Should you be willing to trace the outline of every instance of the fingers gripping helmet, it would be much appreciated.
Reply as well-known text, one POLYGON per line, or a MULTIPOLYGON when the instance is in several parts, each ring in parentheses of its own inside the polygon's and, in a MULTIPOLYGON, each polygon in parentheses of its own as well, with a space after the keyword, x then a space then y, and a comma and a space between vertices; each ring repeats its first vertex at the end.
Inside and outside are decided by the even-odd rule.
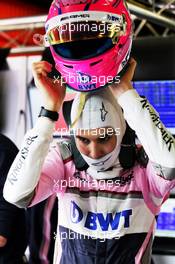
POLYGON ((46 30, 45 43, 50 46, 51 52, 55 61, 55 67, 61 74, 65 82, 73 89, 79 91, 89 91, 97 89, 105 85, 113 80, 126 64, 129 58, 132 40, 132 24, 130 16, 124 0, 54 0, 51 5, 45 26, 46 30))

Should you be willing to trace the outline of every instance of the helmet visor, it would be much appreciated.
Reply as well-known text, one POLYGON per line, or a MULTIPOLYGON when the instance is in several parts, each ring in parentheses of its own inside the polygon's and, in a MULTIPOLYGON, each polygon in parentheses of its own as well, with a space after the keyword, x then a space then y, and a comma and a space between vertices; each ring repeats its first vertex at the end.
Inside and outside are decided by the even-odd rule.
POLYGON ((92 58, 101 54, 114 47, 114 44, 113 44, 111 39, 109 38, 101 38, 97 39, 93 39, 81 40, 72 42, 68 42, 59 44, 56 44, 52 46, 55 52, 55 53, 64 58, 74 60, 83 60, 92 58))
POLYGON ((89 22, 83 21, 79 22, 73 22, 65 24, 63 24, 48 31, 46 35, 48 41, 50 45, 52 45, 83 40, 93 39, 106 38, 111 38, 113 43, 113 44, 117 43, 119 37, 125 34, 125 32, 124 27, 119 24, 110 23, 106 22, 88 21, 89 22))

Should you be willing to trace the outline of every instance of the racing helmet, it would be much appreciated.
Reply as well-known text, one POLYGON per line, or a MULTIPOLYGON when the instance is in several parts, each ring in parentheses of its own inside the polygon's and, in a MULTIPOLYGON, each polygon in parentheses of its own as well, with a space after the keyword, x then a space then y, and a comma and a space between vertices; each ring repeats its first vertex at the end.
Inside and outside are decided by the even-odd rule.
POLYGON ((45 46, 49 46, 55 62, 55 67, 60 74, 61 74, 64 81, 69 87, 77 91, 83 91, 87 92, 98 89, 103 86, 114 81, 120 81, 117 76, 127 63, 129 59, 132 42, 132 21, 128 9, 124 0, 56 0, 52 2, 46 22, 45 27, 46 33, 44 37, 45 46))

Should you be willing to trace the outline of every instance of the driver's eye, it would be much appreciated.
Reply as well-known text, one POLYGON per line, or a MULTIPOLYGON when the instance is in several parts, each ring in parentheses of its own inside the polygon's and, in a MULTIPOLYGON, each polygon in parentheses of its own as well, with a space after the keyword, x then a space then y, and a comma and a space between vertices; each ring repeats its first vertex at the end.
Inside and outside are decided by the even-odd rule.
POLYGON ((99 138, 98 141, 98 142, 103 144, 104 143, 108 142, 111 138, 113 136, 109 135, 106 134, 105 136, 99 138))
POLYGON ((90 140, 86 138, 82 137, 77 137, 78 139, 79 140, 84 144, 88 145, 90 142, 90 140))

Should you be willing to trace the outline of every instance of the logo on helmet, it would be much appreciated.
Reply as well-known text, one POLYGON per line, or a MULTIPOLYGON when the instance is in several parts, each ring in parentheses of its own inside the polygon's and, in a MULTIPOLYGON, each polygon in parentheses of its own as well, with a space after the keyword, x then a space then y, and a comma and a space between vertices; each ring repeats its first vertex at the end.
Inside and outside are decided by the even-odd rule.
POLYGON ((119 16, 109 15, 108 13, 107 18, 109 21, 117 22, 120 22, 121 21, 121 17, 119 16))
POLYGON ((108 112, 105 108, 103 101, 102 103, 102 108, 100 108, 101 114, 101 120, 104 122, 106 118, 106 116, 108 113, 108 112))
POLYGON ((91 76, 89 75, 83 74, 85 73, 77 72, 78 74, 78 78, 80 83, 89 83, 91 80, 91 76))

